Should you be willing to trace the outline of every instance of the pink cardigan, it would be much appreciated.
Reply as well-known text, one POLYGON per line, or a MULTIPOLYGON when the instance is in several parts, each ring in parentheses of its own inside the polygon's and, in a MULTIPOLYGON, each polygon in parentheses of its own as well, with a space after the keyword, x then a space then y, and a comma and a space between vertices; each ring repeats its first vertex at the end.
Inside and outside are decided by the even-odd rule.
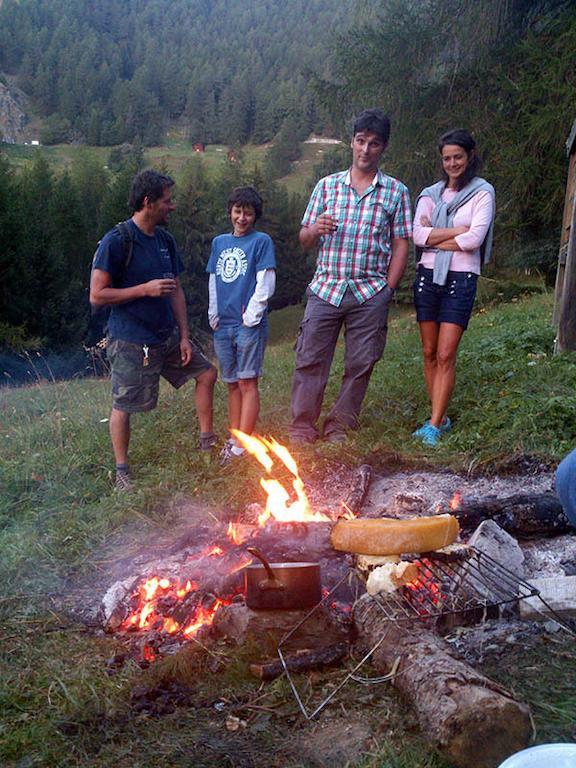
MULTIPOLYGON (((456 236, 455 240, 462 249, 453 253, 449 269, 453 271, 471 272, 480 275, 480 248, 485 238, 494 214, 492 194, 481 189, 474 197, 459 208, 454 215, 454 226, 466 226, 470 228, 467 233, 456 236)), ((420 222, 422 216, 430 217, 434 207, 433 199, 426 196, 419 199, 414 219, 413 230, 413 240, 416 245, 424 248, 419 264, 426 268, 433 269, 436 252, 432 250, 426 250, 426 242, 433 227, 423 227, 420 222)), ((441 197, 445 202, 449 202, 457 195, 457 190, 445 189, 441 197)))

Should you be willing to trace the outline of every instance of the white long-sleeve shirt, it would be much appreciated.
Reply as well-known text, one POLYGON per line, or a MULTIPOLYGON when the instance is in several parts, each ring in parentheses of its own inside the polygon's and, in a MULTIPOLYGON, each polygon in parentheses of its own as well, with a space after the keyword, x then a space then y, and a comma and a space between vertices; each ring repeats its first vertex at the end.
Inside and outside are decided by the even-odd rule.
MULTIPOLYGON (((274 294, 276 282, 276 271, 273 269, 266 269, 256 272, 256 286, 253 294, 242 316, 244 326, 251 327, 258 325, 261 321, 269 300, 274 294)), ((216 282, 216 275, 211 273, 209 279, 209 300, 208 317, 210 326, 214 330, 218 329, 219 323, 218 306, 216 282)))

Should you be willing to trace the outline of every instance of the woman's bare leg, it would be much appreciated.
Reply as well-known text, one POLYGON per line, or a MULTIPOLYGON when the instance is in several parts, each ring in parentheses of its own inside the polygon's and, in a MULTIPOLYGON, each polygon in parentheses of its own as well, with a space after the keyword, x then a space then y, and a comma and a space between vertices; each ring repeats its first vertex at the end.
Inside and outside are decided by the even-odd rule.
POLYGON ((443 421, 453 392, 455 382, 456 361, 458 347, 464 330, 461 326, 451 323, 440 323, 437 341, 435 367, 433 379, 432 404, 432 412, 430 423, 439 429, 443 421))

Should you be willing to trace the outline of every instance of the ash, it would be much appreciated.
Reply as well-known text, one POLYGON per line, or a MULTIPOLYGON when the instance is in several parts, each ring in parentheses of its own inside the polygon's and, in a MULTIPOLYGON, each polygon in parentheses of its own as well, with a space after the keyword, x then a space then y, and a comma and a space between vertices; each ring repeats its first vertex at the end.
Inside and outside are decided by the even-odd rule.
POLYGON ((472 477, 446 472, 400 472, 392 475, 377 477, 373 480, 363 511, 363 517, 380 517, 385 511, 399 517, 407 517, 417 514, 430 514, 439 506, 445 510, 456 492, 460 493, 464 499, 503 498, 520 494, 535 494, 546 493, 554 490, 554 474, 550 472, 539 472, 533 475, 520 475, 501 477, 472 477))

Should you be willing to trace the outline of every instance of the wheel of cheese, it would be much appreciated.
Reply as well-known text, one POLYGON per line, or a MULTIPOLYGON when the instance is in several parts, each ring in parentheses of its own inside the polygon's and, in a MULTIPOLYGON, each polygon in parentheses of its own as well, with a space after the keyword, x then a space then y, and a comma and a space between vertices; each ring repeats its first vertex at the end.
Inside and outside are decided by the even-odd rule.
POLYGON ((459 522, 451 515, 445 514, 436 516, 405 519, 394 519, 390 518, 339 520, 331 531, 331 544, 336 550, 367 555, 386 555, 427 552, 442 548, 455 541, 459 533, 459 522))

